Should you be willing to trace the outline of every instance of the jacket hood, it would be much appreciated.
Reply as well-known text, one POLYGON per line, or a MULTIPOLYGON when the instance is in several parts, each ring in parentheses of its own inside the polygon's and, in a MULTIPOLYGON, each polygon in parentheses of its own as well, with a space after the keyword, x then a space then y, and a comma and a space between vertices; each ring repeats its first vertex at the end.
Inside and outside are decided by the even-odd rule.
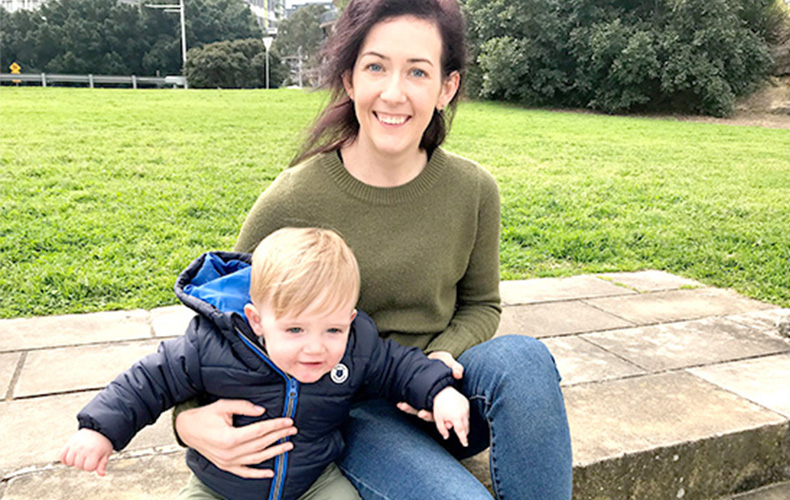
POLYGON ((175 284, 175 293, 183 304, 208 318, 223 330, 231 329, 241 321, 247 323, 243 308, 250 300, 249 289, 250 285, 251 255, 246 253, 226 252, 209 252, 203 254, 192 262, 179 276, 175 284))

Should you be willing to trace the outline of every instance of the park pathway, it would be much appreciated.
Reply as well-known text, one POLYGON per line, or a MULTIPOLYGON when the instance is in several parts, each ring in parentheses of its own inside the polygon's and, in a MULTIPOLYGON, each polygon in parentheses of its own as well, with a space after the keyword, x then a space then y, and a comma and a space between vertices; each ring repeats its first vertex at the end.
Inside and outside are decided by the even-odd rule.
MULTIPOLYGON (((502 282, 503 318, 497 335, 522 334, 542 339, 556 358, 562 377, 574 449, 575 500, 630 499, 699 499, 790 500, 790 482, 736 497, 734 493, 790 479, 790 343, 777 326, 790 317, 790 311, 659 271, 635 272, 502 282)), ((98 390, 138 358, 154 350, 161 339, 182 333, 192 314, 181 306, 165 308, 23 319, 0 320, 0 450, 0 499, 171 499, 188 477, 182 450, 173 442, 169 413, 136 437, 126 451, 114 456, 105 479, 58 465, 58 451, 76 427, 75 414, 98 390)), ((483 453, 466 464, 487 483, 487 454, 483 453)))

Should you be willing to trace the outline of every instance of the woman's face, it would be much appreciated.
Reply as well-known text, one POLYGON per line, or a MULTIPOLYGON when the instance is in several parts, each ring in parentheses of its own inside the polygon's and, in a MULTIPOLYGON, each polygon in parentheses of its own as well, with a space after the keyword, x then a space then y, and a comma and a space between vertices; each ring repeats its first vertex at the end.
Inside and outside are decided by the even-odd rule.
POLYGON ((344 85, 349 96, 354 102, 355 111, 360 127, 357 139, 359 145, 371 152, 396 156, 417 153, 422 136, 431 120, 435 109, 443 109, 451 100, 458 88, 459 78, 457 72, 444 79, 441 66, 442 40, 439 30, 433 22, 409 16, 402 16, 386 20, 373 26, 364 40, 351 73, 344 76, 344 85))

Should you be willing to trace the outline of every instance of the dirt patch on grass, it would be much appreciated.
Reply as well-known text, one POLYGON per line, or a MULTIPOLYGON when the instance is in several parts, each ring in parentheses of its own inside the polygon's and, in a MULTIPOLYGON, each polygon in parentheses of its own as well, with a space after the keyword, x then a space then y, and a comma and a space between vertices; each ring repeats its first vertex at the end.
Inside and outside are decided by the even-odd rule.
POLYGON ((683 120, 746 126, 757 126, 773 128, 790 129, 790 76, 771 77, 760 89, 750 96, 739 101, 737 105, 735 114, 731 117, 724 119, 705 117, 677 117, 683 120))

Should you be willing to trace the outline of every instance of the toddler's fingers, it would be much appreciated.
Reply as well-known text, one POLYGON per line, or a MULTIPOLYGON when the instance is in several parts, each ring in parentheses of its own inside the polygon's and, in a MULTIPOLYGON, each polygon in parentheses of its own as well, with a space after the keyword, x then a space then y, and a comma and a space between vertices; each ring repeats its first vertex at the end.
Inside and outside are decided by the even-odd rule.
POLYGON ((96 470, 97 468, 97 461, 96 457, 92 454, 89 454, 86 458, 86 459, 83 465, 83 470, 87 471, 88 472, 92 472, 96 470))
POLYGON ((468 428, 464 426, 455 426, 455 432, 460 442, 464 447, 468 447, 468 428))
POLYGON ((109 457, 108 455, 105 455, 100 458, 96 471, 99 476, 105 476, 106 472, 106 467, 108 463, 109 457))
POLYGON ((445 440, 449 438, 448 425, 452 428, 452 424, 448 421, 445 421, 438 418, 435 422, 436 427, 438 431, 445 440))
POLYGON ((80 454, 75 454, 73 462, 73 466, 78 469, 83 470, 85 470, 84 465, 86 458, 84 455, 80 454))
POLYGON ((62 464, 69 466, 73 465, 73 461, 71 458, 71 451, 70 447, 66 446, 65 446, 60 455, 60 460, 62 464))

